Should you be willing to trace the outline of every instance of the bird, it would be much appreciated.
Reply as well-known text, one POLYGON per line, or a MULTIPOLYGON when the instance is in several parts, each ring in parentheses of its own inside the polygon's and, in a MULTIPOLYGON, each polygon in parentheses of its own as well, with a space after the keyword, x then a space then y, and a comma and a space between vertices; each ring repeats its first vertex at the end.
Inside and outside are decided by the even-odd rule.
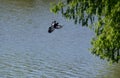
POLYGON ((51 25, 48 29, 48 33, 52 33, 55 29, 59 29, 63 27, 64 26, 59 25, 59 23, 55 21, 53 21, 51 25))

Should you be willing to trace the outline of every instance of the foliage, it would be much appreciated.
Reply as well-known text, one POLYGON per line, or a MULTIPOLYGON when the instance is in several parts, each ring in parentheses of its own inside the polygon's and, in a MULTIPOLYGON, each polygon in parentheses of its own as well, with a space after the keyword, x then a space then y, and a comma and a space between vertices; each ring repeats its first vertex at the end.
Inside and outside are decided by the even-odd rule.
POLYGON ((60 1, 56 6, 56 4, 52 6, 51 11, 55 13, 59 13, 61 11, 62 16, 68 19, 73 19, 75 21, 75 25, 77 23, 82 23, 82 26, 90 26, 92 23, 92 28, 94 29, 95 33, 95 35, 91 42, 92 46, 91 51, 92 53, 98 56, 102 59, 107 59, 109 61, 114 62, 118 62, 120 58, 120 0, 68 0, 64 1, 60 1))

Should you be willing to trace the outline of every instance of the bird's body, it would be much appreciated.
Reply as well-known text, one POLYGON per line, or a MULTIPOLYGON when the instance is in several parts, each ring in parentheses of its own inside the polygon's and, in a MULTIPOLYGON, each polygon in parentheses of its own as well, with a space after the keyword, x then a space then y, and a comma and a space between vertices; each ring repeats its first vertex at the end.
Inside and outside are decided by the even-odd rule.
POLYGON ((63 27, 63 26, 57 24, 60 24, 55 21, 53 21, 51 25, 48 29, 48 33, 52 33, 55 29, 59 29, 63 27))
POLYGON ((48 29, 49 34, 50 33, 52 33, 55 29, 56 28, 50 27, 48 29))

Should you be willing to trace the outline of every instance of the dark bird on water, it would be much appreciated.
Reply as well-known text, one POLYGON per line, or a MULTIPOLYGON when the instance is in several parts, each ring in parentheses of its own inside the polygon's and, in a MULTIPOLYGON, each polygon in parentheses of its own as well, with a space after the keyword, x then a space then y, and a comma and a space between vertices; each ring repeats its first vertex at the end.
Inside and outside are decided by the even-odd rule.
POLYGON ((59 25, 59 23, 55 21, 53 21, 51 25, 48 29, 48 33, 52 33, 55 29, 59 29, 63 27, 64 26, 59 25))

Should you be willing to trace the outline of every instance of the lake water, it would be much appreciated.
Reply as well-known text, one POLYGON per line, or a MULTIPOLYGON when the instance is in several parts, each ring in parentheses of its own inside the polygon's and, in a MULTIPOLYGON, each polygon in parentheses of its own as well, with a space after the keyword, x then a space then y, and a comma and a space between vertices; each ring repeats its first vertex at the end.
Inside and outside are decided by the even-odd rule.
POLYGON ((60 14, 56 15, 55 15, 49 11, 50 6, 50 2, 52 2, 55 0, 0 0, 0 78, 120 78, 120 64, 116 64, 110 65, 105 61, 101 60, 90 53, 88 49, 89 48, 91 47, 90 42, 91 39, 94 33, 87 28, 83 27, 79 25, 74 25, 74 23, 63 18, 60 14), (59 22, 63 27, 62 29, 56 30, 52 33, 50 34, 47 32, 50 25, 53 20, 55 20, 59 22))

